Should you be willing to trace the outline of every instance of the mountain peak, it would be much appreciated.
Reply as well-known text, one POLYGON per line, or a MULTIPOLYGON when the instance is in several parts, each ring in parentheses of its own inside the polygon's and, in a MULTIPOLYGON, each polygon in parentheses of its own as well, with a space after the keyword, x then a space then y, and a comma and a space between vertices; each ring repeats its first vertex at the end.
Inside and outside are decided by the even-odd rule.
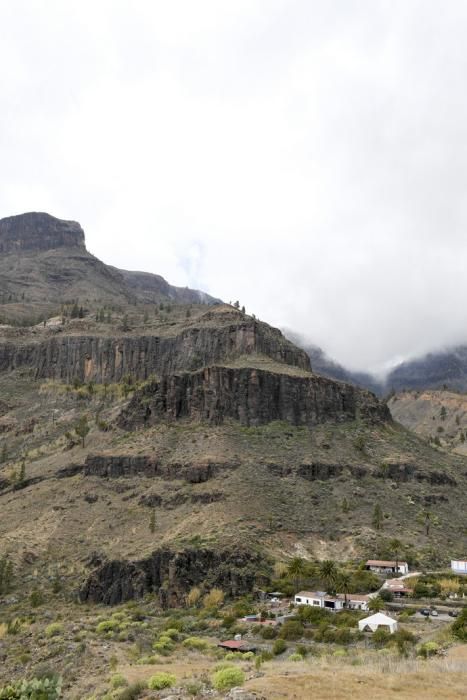
POLYGON ((59 248, 71 248, 78 247, 84 250, 85 246, 84 232, 78 222, 62 220, 42 212, 30 212, 18 215, 0 219, 0 253, 13 253, 23 251, 42 251, 59 248))

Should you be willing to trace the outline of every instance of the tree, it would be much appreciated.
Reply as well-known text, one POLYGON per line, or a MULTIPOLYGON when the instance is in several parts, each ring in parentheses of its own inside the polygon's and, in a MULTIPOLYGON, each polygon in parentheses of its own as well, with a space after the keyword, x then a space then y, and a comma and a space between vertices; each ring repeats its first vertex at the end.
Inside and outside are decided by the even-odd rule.
POLYGON ((395 566, 396 574, 400 573, 398 570, 399 564, 399 557, 402 545, 401 540, 394 538, 390 540, 388 547, 389 550, 395 559, 395 566))
POLYGON ((82 447, 85 448, 85 439, 89 432, 90 428, 88 424, 87 417, 83 415, 78 422, 75 427, 75 432, 82 442, 82 447))
POLYGON ((299 557, 294 557, 290 563, 288 567, 288 574, 293 578, 296 592, 298 591, 300 582, 305 572, 305 563, 303 559, 299 557))
POLYGON ((417 517, 418 522, 424 525, 425 535, 428 537, 430 533, 430 527, 435 526, 439 524, 439 520, 437 516, 428 510, 422 510, 417 517))
POLYGON ((342 512, 344 513, 348 513, 349 511, 349 505, 347 500, 346 497, 344 497, 341 503, 342 512))
POLYGON ((385 604, 383 600, 378 596, 375 597, 370 599, 369 604, 368 602, 368 607, 370 611, 376 613, 380 611, 384 608, 385 604))
POLYGON ((151 533, 154 534, 156 530, 156 519, 155 510, 152 510, 150 518, 149 527, 151 533))
POLYGON ((19 484, 21 484, 25 481, 26 475, 26 470, 25 459, 23 458, 21 462, 20 472, 19 479, 19 484))
POLYGON ((345 608, 347 605, 347 594, 351 591, 352 577, 348 572, 344 571, 338 576, 336 584, 336 588, 337 592, 345 594, 344 595, 345 608))
POLYGON ((381 507, 379 503, 376 503, 374 507, 373 513, 372 520, 373 527, 377 530, 381 530, 383 526, 383 515, 381 507))
POLYGON ((319 569, 319 574, 322 579, 325 583, 328 588, 332 590, 336 582, 337 576, 337 568, 335 562, 331 560, 325 560, 320 563, 319 569))
POLYGON ((8 450, 6 441, 4 441, 2 445, 2 449, 0 455, 0 463, 5 463, 8 459, 8 450))
POLYGON ((13 582, 14 571, 13 568, 13 564, 7 555, 0 559, 0 595, 2 595, 10 592, 13 582))

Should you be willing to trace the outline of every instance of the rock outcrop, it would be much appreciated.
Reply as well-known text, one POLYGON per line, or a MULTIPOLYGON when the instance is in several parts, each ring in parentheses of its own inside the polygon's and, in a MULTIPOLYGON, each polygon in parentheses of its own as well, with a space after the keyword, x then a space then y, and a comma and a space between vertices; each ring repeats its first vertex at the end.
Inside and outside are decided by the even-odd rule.
POLYGON ((205 482, 217 475, 220 471, 236 469, 240 464, 235 461, 215 461, 207 459, 188 462, 174 462, 162 463, 152 456, 138 455, 88 455, 84 467, 84 476, 95 476, 103 478, 113 478, 141 476, 153 477, 157 476, 169 480, 175 480, 180 479, 192 484, 205 482))
POLYGON ((352 421, 360 417, 367 421, 382 422, 390 419, 389 409, 372 394, 348 384, 339 383, 316 375, 296 376, 249 368, 234 368, 215 366, 196 372, 171 375, 151 383, 136 393, 119 419, 120 426, 128 429, 155 423, 161 420, 187 419, 218 424, 229 418, 248 426, 259 426, 275 420, 283 420, 295 425, 313 425, 329 421, 336 422, 352 421))
POLYGON ((223 360, 251 354, 263 354, 276 361, 286 363, 306 370, 310 368, 308 355, 285 339, 280 332, 254 320, 245 320, 226 325, 190 327, 171 337, 145 336, 131 336, 111 337, 57 334, 41 341, 29 342, 24 338, 0 342, 0 373, 20 368, 30 368, 37 379, 50 379, 71 382, 75 379, 88 382, 118 382, 129 375, 136 380, 144 380, 153 375, 163 375, 186 370, 192 371, 223 360))
POLYGON ((79 593, 80 601, 114 605, 131 599, 143 597, 146 593, 157 593, 163 607, 176 607, 183 604, 185 596, 193 586, 201 586, 207 589, 219 586, 227 595, 236 596, 249 593, 254 589, 256 578, 266 562, 258 554, 248 551, 226 549, 222 550, 187 548, 181 551, 166 549, 157 550, 148 558, 133 562, 125 561, 109 561, 102 564, 89 576, 79 593))
POLYGON ((42 251, 60 248, 85 248, 84 232, 78 222, 63 220, 53 217, 48 214, 33 212, 6 218, 0 220, 0 254, 19 253, 26 251, 42 251))

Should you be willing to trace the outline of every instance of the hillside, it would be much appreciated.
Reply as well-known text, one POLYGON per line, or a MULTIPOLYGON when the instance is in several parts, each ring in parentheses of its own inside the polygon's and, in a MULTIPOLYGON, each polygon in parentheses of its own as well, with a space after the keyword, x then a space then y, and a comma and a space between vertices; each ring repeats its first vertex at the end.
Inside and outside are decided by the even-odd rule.
POLYGON ((428 354, 422 357, 399 364, 388 376, 386 382, 387 389, 395 391, 433 389, 445 389, 463 392, 467 392, 467 346, 458 346, 458 347, 428 354))
POLYGON ((410 430, 443 448, 463 455, 467 455, 467 395, 439 390, 425 390, 423 391, 408 391, 392 396, 388 403, 393 418, 410 430))
POLYGON ((165 301, 185 303, 213 303, 217 301, 208 295, 194 290, 173 287, 158 275, 122 271, 103 263, 86 250, 84 230, 77 222, 61 220, 44 213, 29 213, 0 219, 0 297, 1 307, 0 322, 33 323, 60 313, 64 304, 77 302, 91 310, 100 305, 120 306, 140 301, 161 302, 165 301))

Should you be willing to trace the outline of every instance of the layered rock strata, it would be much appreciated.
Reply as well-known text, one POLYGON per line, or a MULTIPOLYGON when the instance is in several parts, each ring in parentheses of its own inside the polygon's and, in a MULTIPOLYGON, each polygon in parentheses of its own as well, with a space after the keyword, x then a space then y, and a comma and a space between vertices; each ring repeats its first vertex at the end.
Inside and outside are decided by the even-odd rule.
POLYGON ((339 383, 316 375, 305 377, 248 368, 234 368, 213 366, 198 372, 171 375, 151 383, 136 393, 119 419, 120 426, 129 429, 145 425, 150 425, 162 420, 189 419, 193 421, 220 424, 226 419, 234 419, 247 426, 258 426, 277 420, 283 420, 295 425, 313 425, 329 421, 336 422, 350 421, 360 418, 372 422, 390 421, 389 409, 372 394, 348 384, 339 383))

